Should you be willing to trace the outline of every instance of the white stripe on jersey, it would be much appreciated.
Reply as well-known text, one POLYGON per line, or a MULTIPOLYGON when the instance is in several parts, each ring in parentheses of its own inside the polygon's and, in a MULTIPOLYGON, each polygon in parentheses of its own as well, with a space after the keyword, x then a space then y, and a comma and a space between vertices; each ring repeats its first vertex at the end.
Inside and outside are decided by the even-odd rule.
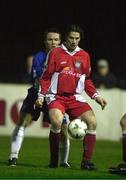
POLYGON ((52 76, 51 80, 51 84, 49 90, 52 92, 50 93, 57 94, 58 78, 58 77, 60 73, 59 72, 55 72, 52 76))
POLYGON ((76 93, 81 94, 82 93, 84 89, 85 75, 84 73, 82 76, 81 74, 81 77, 78 82, 78 84, 76 88, 76 93))

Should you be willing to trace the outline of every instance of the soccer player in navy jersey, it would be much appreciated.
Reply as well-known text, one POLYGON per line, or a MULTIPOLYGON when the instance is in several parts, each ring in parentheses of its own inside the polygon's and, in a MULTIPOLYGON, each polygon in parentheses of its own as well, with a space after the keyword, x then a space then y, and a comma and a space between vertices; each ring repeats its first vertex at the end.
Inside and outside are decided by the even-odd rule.
POLYGON ((96 140, 96 119, 93 111, 89 104, 86 102, 85 98, 80 95, 84 91, 93 99, 99 104, 100 104, 102 109, 104 109, 107 103, 98 93, 90 78, 90 59, 89 54, 78 46, 80 41, 83 36, 83 32, 78 25, 70 25, 65 31, 65 42, 59 47, 52 49, 47 58, 48 66, 42 77, 41 82, 41 92, 35 104, 42 107, 44 98, 48 96, 48 104, 50 120, 52 126, 50 132, 50 167, 58 167, 58 148, 60 140, 60 136, 61 126, 65 112, 69 114, 70 119, 74 119, 79 118, 86 122, 88 129, 83 141, 84 145, 83 155, 82 157, 81 168, 87 170, 94 170, 96 169, 95 165, 91 161, 93 151, 96 140), (50 91, 47 90, 50 86, 50 91))
MULTIPOLYGON (((35 102, 38 96, 39 86, 39 79, 43 72, 45 62, 47 54, 51 49, 56 47, 60 44, 61 40, 61 36, 60 32, 57 29, 53 28, 49 28, 51 29, 47 29, 44 33, 44 41, 45 49, 39 52, 35 55, 34 55, 31 73, 32 87, 28 88, 28 93, 26 97, 23 102, 22 106, 20 110, 19 119, 18 123, 13 132, 11 142, 11 151, 9 161, 9 165, 13 166, 17 164, 17 161, 19 153, 24 137, 24 131, 27 126, 32 122, 32 120, 36 121, 39 117, 40 116, 40 112, 43 111, 44 117, 44 119, 48 119, 49 120, 48 116, 48 112, 46 103, 44 103, 44 107, 43 108, 39 108, 35 107, 35 102)), ((65 117, 64 118, 64 122, 63 126, 64 132, 62 132, 63 134, 63 142, 62 140, 60 145, 61 161, 61 166, 66 167, 70 167, 70 166, 67 161, 68 160, 69 150, 69 139, 67 138, 66 127, 67 127, 66 122, 67 124, 65 117), (64 135, 66 138, 64 139, 64 135)))

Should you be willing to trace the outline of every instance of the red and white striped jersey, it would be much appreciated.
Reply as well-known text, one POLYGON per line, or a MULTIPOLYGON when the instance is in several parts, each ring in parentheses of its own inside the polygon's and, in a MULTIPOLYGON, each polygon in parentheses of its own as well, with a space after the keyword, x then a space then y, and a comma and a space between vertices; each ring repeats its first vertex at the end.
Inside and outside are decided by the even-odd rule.
POLYGON ((52 49, 48 55, 47 62, 48 65, 40 81, 41 83, 41 93, 44 95, 48 93, 57 95, 69 94, 73 95, 80 94, 85 90, 87 94, 91 97, 94 97, 97 92, 95 87, 90 79, 90 58, 87 52, 86 52, 82 49, 78 47, 72 52, 69 52, 63 44, 61 46, 56 48, 52 49))

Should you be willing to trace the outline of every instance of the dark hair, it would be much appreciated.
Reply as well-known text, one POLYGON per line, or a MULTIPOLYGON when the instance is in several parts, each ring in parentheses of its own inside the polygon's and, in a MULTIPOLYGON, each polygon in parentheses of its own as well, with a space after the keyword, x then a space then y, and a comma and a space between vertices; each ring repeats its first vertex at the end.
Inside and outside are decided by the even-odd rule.
POLYGON ((71 25, 66 28, 64 36, 65 38, 66 39, 70 32, 76 32, 80 33, 80 36, 82 40, 84 37, 84 33, 82 29, 80 29, 82 28, 77 25, 71 25))
POLYGON ((61 38, 61 34, 59 30, 56 28, 49 28, 45 30, 43 34, 43 36, 44 42, 46 40, 48 32, 49 33, 56 33, 60 35, 60 39, 61 38))

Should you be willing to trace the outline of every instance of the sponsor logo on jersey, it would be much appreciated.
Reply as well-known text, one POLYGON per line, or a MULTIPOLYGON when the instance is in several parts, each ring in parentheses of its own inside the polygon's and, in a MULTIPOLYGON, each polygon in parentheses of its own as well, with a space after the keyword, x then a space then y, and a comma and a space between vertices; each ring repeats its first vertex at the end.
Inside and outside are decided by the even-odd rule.
POLYGON ((79 73, 74 72, 70 67, 65 67, 61 72, 61 74, 65 74, 69 75, 80 78, 81 76, 81 74, 79 73))

